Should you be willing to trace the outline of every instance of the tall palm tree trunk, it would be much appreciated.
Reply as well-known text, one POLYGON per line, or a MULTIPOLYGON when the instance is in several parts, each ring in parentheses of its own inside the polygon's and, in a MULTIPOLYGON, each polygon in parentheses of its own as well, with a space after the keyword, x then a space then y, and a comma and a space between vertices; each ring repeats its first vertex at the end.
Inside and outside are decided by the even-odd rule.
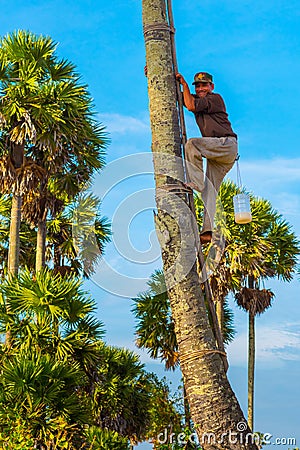
POLYGON ((172 65, 170 32, 166 18, 166 7, 165 0, 143 0, 143 22, 146 52, 150 117, 152 134, 152 146, 156 186, 157 213, 155 217, 156 228, 162 249, 162 255, 164 270, 180 354, 180 364, 191 412, 191 416, 196 428, 201 445, 205 450, 216 449, 224 450, 257 449, 256 444, 246 443, 246 434, 250 432, 243 414, 227 378, 221 356, 216 348, 213 334, 209 324, 202 292, 200 287, 196 261, 195 240, 193 232, 193 218, 188 207, 186 194, 173 195, 165 188, 166 184, 183 179, 183 166, 180 157, 180 136, 176 103, 176 88, 172 65), (238 438, 233 443, 230 432, 237 432, 238 438))
MULTIPOLYGON (((248 420, 249 428, 253 431, 254 421, 254 389, 255 367, 255 315, 250 309, 249 314, 249 318, 248 341, 248 420)), ((249 288, 254 289, 254 281, 253 277, 249 277, 248 284, 249 288)))
MULTIPOLYGON (((20 240, 21 213, 22 201, 22 197, 19 192, 17 187, 16 191, 13 195, 12 200, 9 238, 8 259, 7 263, 8 269, 8 274, 13 275, 17 275, 19 268, 20 240)), ((12 160, 16 169, 18 169, 22 167, 24 156, 24 145, 13 144, 12 145, 12 160)), ((5 338, 5 342, 8 347, 11 343, 11 331, 7 330, 5 338)), ((7 309, 9 313, 9 307, 7 304, 7 309)))
POLYGON ((255 357, 255 315, 249 312, 249 328, 248 333, 249 337, 248 352, 248 420, 249 428, 253 431, 254 419, 254 391, 255 357))
POLYGON ((19 263, 20 241, 19 235, 20 233, 21 218, 21 214, 22 198, 20 195, 14 195, 12 199, 11 214, 10 225, 9 238, 8 261, 8 273, 12 275, 18 275, 19 263))
POLYGON ((46 248, 46 221, 44 220, 40 220, 38 224, 37 237, 36 258, 36 270, 37 272, 42 269, 45 265, 45 260, 46 260, 45 256, 46 248))
POLYGON ((46 206, 46 187, 48 179, 46 175, 42 181, 41 180, 40 187, 40 203, 39 207, 40 207, 39 217, 37 231, 37 235, 36 258, 36 272, 40 271, 45 266, 46 256, 46 249, 47 219, 48 209, 46 206))
MULTIPOLYGON (((8 273, 14 275, 18 275, 19 264, 20 242, 21 211, 22 203, 22 197, 17 187, 16 191, 13 196, 12 201, 11 213, 10 228, 9 238, 8 261, 8 273)), ((12 143, 12 161, 16 170, 22 167, 24 156, 24 144, 16 144, 12 143)))

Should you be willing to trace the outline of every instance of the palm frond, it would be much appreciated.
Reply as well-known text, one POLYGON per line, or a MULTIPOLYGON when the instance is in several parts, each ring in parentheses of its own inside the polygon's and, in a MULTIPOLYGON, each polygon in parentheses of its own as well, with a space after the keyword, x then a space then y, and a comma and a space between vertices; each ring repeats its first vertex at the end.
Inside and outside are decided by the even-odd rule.
POLYGON ((247 311, 252 315, 258 315, 263 313, 267 309, 271 306, 272 300, 274 297, 274 293, 268 289, 262 289, 262 290, 243 287, 239 292, 235 294, 235 296, 238 306, 247 311))

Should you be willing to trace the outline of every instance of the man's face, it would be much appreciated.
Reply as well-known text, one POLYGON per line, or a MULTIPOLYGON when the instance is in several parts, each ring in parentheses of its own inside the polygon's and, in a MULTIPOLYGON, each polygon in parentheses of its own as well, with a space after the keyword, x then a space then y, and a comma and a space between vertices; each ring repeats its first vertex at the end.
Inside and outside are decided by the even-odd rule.
POLYGON ((200 97, 205 97, 207 94, 212 92, 214 88, 214 84, 213 83, 205 82, 200 82, 196 84, 195 85, 195 91, 197 96, 200 97))

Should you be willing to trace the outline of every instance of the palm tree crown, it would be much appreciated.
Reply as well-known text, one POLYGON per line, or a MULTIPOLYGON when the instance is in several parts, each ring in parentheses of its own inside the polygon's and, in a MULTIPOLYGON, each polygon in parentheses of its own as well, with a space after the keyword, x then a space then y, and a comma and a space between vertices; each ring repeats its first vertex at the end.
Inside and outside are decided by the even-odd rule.
MULTIPOLYGON (((45 254, 45 222, 49 209, 54 216, 62 208, 62 192, 72 198, 91 178, 94 171, 100 169, 103 164, 103 150, 107 142, 104 130, 94 119, 92 100, 85 85, 81 84, 73 64, 56 56, 56 45, 51 38, 24 31, 17 31, 4 37, 0 42, 0 87, 2 99, 0 110, 0 185, 3 192, 14 193, 15 198, 13 203, 14 217, 18 218, 15 229, 11 229, 10 249, 11 270, 16 273, 18 264, 20 216, 22 199, 24 204, 23 211, 24 217, 32 224, 39 227, 41 243, 37 250, 45 254)), ((44 256, 39 256, 37 251, 38 268, 44 265, 44 256)))

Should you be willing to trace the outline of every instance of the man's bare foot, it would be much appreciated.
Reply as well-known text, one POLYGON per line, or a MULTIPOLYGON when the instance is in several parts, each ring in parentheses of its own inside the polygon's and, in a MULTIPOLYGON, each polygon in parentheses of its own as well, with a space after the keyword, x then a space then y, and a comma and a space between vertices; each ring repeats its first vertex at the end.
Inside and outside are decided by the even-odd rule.
POLYGON ((191 182, 187 182, 189 183, 185 183, 185 185, 188 189, 189 188, 193 190, 196 190, 197 192, 201 192, 195 183, 191 182))
POLYGON ((212 231, 207 231, 200 234, 200 240, 201 244, 206 244, 211 242, 212 238, 212 231))

